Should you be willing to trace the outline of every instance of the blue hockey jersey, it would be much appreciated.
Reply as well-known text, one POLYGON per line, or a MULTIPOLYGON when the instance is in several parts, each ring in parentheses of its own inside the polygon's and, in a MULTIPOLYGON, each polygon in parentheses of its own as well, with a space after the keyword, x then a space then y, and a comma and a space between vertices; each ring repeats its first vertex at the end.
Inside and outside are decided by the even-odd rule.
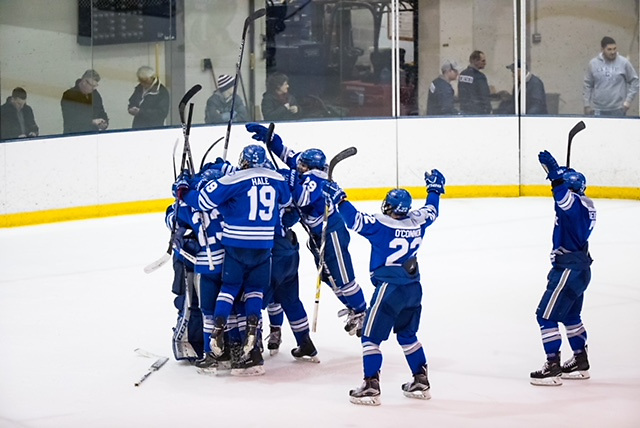
MULTIPOLYGON (((181 248, 176 248, 176 252, 181 259, 193 265, 194 271, 201 274, 221 274, 221 267, 224 261, 224 249, 221 242, 222 232, 222 219, 218 211, 214 210, 200 214, 197 210, 189 206, 182 201, 178 207, 178 212, 177 219, 172 205, 167 209, 165 221, 169 229, 172 229, 174 222, 177 221, 179 228, 185 228, 193 231, 195 245, 185 245, 181 248), (210 268, 207 249, 208 244, 212 259, 213 271, 210 268), (201 219, 204 219, 206 226, 207 241, 203 231, 201 219)), ((183 244, 187 240, 182 240, 183 244)))
POLYGON ((291 204, 291 194, 284 177, 275 171, 265 168, 250 168, 243 170, 239 170, 234 173, 208 183, 199 192, 189 191, 184 198, 185 202, 191 206, 203 211, 210 211, 216 208, 223 216, 222 245, 244 248, 272 248, 274 232, 276 225, 280 220, 280 209, 291 204))
POLYGON ((556 215, 552 238, 553 247, 551 255, 551 260, 553 264, 556 260, 556 256, 572 253, 588 253, 588 239, 595 225, 596 219, 596 210, 592 200, 586 196, 575 193, 570 190, 567 185, 563 183, 557 186, 553 189, 554 207, 556 215))
MULTIPOLYGON (((371 244, 371 252, 369 269, 374 280, 376 276, 382 276, 396 275, 398 280, 406 279, 405 269, 397 269, 405 265, 411 258, 415 258, 425 233, 425 229, 435 221, 438 215, 439 195, 435 193, 429 193, 425 205, 419 209, 411 211, 407 217, 400 219, 395 219, 381 213, 371 215, 359 212, 349 201, 343 201, 339 206, 339 212, 348 227, 369 240, 371 244), (396 269, 386 269, 392 266, 396 269)), ((419 277, 413 277, 412 280, 419 280, 419 277)))

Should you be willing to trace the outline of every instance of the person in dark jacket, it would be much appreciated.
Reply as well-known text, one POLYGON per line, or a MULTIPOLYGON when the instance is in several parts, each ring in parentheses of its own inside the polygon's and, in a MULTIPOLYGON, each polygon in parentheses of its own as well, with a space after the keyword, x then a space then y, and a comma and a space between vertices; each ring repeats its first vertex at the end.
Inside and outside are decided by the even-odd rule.
POLYGON ((298 118, 300 114, 300 109, 294 96, 289 93, 289 87, 288 78, 285 74, 277 72, 271 75, 267 80, 267 89, 263 96, 261 104, 262 113, 265 120, 273 121, 276 120, 292 120, 298 118))
POLYGON ((461 72, 458 78, 458 95, 460 102, 460 109, 462 114, 479 115, 492 114, 492 107, 490 101, 490 90, 486 76, 480 70, 484 69, 486 65, 486 58, 484 53, 478 50, 474 50, 469 57, 469 66, 461 72))
POLYGON ((456 62, 445 59, 441 67, 441 74, 437 78, 433 80, 430 86, 428 95, 426 115, 455 115, 459 114, 458 110, 454 107, 454 90, 450 82, 457 80, 460 70, 456 62))
MULTIPOLYGON (((523 113, 522 109, 520 113, 530 115, 544 115, 548 114, 545 88, 543 82, 529 71, 527 66, 525 79, 526 95, 526 109, 523 113)), ((515 114, 514 99, 515 88, 509 96, 504 99, 494 113, 501 114, 515 114)), ((519 99, 521 72, 521 66, 519 60, 515 65, 511 64, 505 67, 514 73, 515 79, 518 83, 518 92, 516 95, 519 99)))
POLYGON ((38 136, 39 129, 35 121, 34 114, 32 108, 26 104, 27 96, 25 89, 17 87, 12 91, 12 95, 6 99, 6 103, 0 107, 0 139, 4 140, 7 139, 21 138, 38 136))
POLYGON ((109 123, 109 119, 103 105, 102 97, 96 88, 99 85, 100 77, 96 70, 90 69, 85 71, 81 78, 76 80, 75 86, 62 93, 61 106, 63 118, 63 130, 64 134, 73 133, 101 131, 107 129, 109 123))
POLYGON ((234 77, 227 75, 220 75, 217 80, 217 88, 207 101, 205 111, 205 123, 210 124, 227 123, 231 115, 231 109, 232 103, 234 108, 233 121, 238 122, 247 122, 251 119, 245 104, 240 96, 236 93, 235 102, 232 102, 233 92, 235 81, 234 77))
POLYGON ((154 71, 151 67, 143 66, 137 70, 137 78, 139 82, 130 98, 128 102, 128 111, 133 117, 132 128, 137 129, 141 128, 162 127, 168 114, 170 101, 169 93, 165 86, 161 84, 154 71))

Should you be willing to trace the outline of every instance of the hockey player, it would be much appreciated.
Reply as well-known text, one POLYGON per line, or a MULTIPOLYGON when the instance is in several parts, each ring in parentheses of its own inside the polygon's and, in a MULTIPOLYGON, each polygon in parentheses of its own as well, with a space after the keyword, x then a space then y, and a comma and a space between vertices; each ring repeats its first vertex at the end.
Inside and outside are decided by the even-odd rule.
POLYGON ((555 221, 552 238, 553 248, 551 254, 552 267, 547 277, 548 283, 536 311, 537 320, 540 327, 543 345, 547 358, 543 368, 530 374, 530 383, 534 385, 562 385, 562 379, 589 379, 589 363, 587 356, 587 334, 581 319, 581 314, 585 290, 589 284, 591 276, 590 266, 592 262, 588 248, 588 239, 596 222, 596 211, 592 200, 585 196, 586 182, 584 175, 570 168, 560 167, 552 155, 547 151, 542 151, 538 157, 551 183, 554 201, 555 221), (574 355, 571 359, 560 365, 560 351, 562 338, 559 328, 559 323, 564 324, 568 340, 574 355))
POLYGON ((324 265, 322 280, 331 287, 335 294, 346 307, 346 311, 347 317, 345 329, 350 335, 360 335, 365 314, 366 304, 362 291, 356 280, 348 247, 350 236, 342 219, 331 203, 328 207, 328 217, 325 248, 323 260, 319 257, 326 201, 322 193, 322 185, 327 179, 327 166, 325 154, 319 149, 308 149, 302 152, 295 152, 283 145, 282 140, 277 134, 273 134, 271 140, 267 142, 268 128, 256 123, 248 123, 245 128, 254 134, 252 138, 256 140, 266 142, 267 147, 286 163, 290 170, 280 170, 288 177, 295 205, 300 209, 302 219, 310 232, 309 247, 314 256, 316 266, 324 265))
POLYGON ((274 237, 274 246, 272 251, 273 263, 270 286, 264 295, 272 296, 274 303, 268 306, 269 315, 271 326, 271 331, 269 336, 268 347, 272 356, 279 346, 281 334, 282 316, 283 310, 286 315, 295 338, 297 347, 291 350, 292 356, 298 360, 302 361, 319 362, 316 349, 311 339, 307 314, 302 303, 299 298, 299 279, 298 275, 299 259, 299 245, 296 233, 290 228, 300 219, 297 210, 292 206, 283 211, 281 226, 276 229, 274 237))
POLYGON ((189 209, 185 204, 178 205, 177 210, 180 215, 176 216, 174 203, 167 208, 165 215, 165 223, 169 229, 173 230, 175 222, 178 221, 172 243, 173 249, 172 261, 174 273, 172 285, 172 291, 175 295, 174 304, 178 312, 177 325, 173 328, 172 349, 176 360, 187 360, 192 363, 203 356, 203 325, 202 316, 195 288, 195 277, 194 270, 195 254, 199 251, 200 247, 193 232, 185 218, 189 209))
POLYGON ((258 334, 258 325, 261 315, 263 290, 269 283, 274 230, 279 219, 279 210, 291 204, 290 190, 283 177, 275 171, 265 168, 266 154, 264 147, 250 144, 241 151, 238 168, 234 173, 208 183, 199 191, 189 191, 189 184, 181 179, 176 182, 176 196, 191 206, 202 211, 218 210, 224 218, 222 237, 222 243, 225 249, 225 261, 223 267, 223 283, 216 302, 211 347, 213 354, 218 357, 222 355, 224 350, 223 334, 236 297, 243 291, 247 322, 247 327, 243 347, 243 357, 249 357, 249 352, 257 367, 262 365, 262 358, 256 345, 258 334))
MULTIPOLYGON (((179 254, 184 254, 183 247, 183 237, 185 228, 193 232, 196 247, 192 259, 195 275, 194 285, 196 293, 186 294, 187 300, 199 303, 202 314, 203 357, 194 363, 200 373, 209 374, 215 373, 219 363, 225 366, 230 365, 230 354, 216 359, 211 352, 210 339, 213 328, 213 323, 215 304, 221 285, 221 275, 224 258, 224 249, 221 243, 222 226, 221 222, 222 218, 217 209, 202 213, 181 201, 179 210, 178 221, 179 227, 174 240, 174 247, 179 254), (203 218, 206 225, 206 239, 202 224, 203 218), (209 264, 209 252, 211 254, 213 270, 209 264)), ((189 186, 197 191, 210 181, 218 179, 223 175, 220 171, 210 167, 208 163, 200 172, 190 179, 189 186)))
POLYGON ((425 205, 419 209, 411 211, 412 196, 405 189, 393 189, 388 192, 382 204, 382 214, 365 214, 358 211, 346 198, 345 192, 334 182, 326 182, 323 187, 324 194, 332 200, 348 227, 369 240, 371 244, 370 269, 371 279, 375 288, 364 324, 362 335, 364 383, 360 387, 349 391, 350 401, 355 404, 381 405, 379 376, 382 365, 381 343, 389 338, 390 331, 394 331, 413 375, 413 381, 401 385, 404 395, 410 398, 427 399, 431 398, 426 355, 416 335, 419 328, 421 310, 422 290, 417 260, 417 254, 427 227, 435 221, 438 215, 440 194, 444 193, 445 177, 435 169, 424 174, 428 193, 425 205))

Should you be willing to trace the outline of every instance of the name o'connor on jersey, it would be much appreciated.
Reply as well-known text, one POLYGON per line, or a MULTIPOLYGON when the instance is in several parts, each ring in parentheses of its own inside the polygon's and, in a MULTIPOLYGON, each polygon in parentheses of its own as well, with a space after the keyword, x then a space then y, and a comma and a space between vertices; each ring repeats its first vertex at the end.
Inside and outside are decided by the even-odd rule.
POLYGON ((415 230, 396 230, 395 232, 395 236, 398 237, 404 238, 421 237, 422 233, 421 230, 417 230, 413 229, 415 230))
POLYGON ((272 248, 274 231, 279 218, 280 208, 291 204, 291 194, 285 179, 277 172, 266 168, 259 167, 236 171, 217 180, 209 182, 198 194, 198 204, 201 209, 207 211, 215 208, 222 214, 223 222, 222 244, 236 247, 249 248, 272 248))

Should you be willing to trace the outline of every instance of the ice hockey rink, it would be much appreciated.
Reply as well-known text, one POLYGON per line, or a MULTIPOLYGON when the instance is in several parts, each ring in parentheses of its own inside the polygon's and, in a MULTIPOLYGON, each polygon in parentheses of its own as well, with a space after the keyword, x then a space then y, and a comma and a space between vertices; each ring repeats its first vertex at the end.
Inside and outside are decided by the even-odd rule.
MULTIPOLYGON (((186 427, 190 426, 279 427, 558 427, 640 427, 640 248, 640 201, 597 199, 598 220, 590 241, 593 279, 586 293, 583 320, 589 335, 591 380, 565 382, 561 387, 537 387, 529 384, 528 373, 543 366, 544 356, 534 312, 546 284, 554 214, 552 198, 442 199, 440 218, 428 229, 419 256, 424 291, 422 320, 419 335, 429 361, 432 400, 424 401, 404 397, 399 386, 412 378, 394 336, 382 345, 384 360, 381 376, 382 405, 374 408, 350 404, 347 392, 362 383, 360 340, 346 334, 336 313, 341 307, 329 288, 323 285, 317 333, 311 335, 319 351, 320 364, 295 362, 288 351, 296 345, 286 323, 280 354, 265 357, 265 376, 249 378, 199 375, 191 364, 173 361, 170 339, 176 316, 170 286, 173 274, 170 263, 148 275, 142 268, 164 254, 169 234, 159 213, 4 229, 0 230, 0 427, 186 427), (155 360, 134 354, 136 347, 171 358, 167 364, 138 387, 133 386, 155 360)), ((373 291, 368 279, 369 243, 353 233, 350 249, 360 283, 368 299, 373 291)), ((316 276, 309 251, 301 248, 301 297, 311 318, 316 276)), ((364 212, 378 212, 378 201, 355 203, 364 212)), ((571 355, 566 340, 563 344, 563 361, 571 355)))

